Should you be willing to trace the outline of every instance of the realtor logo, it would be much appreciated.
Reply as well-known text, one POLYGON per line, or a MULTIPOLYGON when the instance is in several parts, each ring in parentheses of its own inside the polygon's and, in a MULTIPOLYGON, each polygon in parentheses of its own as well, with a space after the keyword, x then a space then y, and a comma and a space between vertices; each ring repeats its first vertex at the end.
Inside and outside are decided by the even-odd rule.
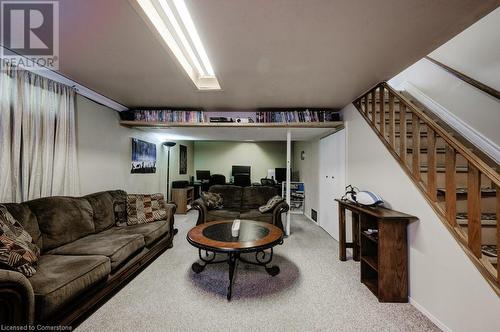
POLYGON ((50 69, 58 69, 59 37, 59 5, 58 1, 2 1, 1 6, 1 42, 2 46, 1 53, 2 59, 20 67, 29 67, 34 70, 38 67, 46 67, 50 69))

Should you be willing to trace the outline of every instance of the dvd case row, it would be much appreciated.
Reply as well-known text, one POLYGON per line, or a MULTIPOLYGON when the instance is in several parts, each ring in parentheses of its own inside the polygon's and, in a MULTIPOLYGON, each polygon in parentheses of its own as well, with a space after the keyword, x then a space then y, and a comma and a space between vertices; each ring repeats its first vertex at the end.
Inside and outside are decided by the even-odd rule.
POLYGON ((338 121, 340 120, 339 113, 335 111, 313 110, 309 110, 305 110, 295 111, 277 111, 257 112, 256 117, 256 122, 261 123, 280 123, 315 122, 325 122, 338 121))

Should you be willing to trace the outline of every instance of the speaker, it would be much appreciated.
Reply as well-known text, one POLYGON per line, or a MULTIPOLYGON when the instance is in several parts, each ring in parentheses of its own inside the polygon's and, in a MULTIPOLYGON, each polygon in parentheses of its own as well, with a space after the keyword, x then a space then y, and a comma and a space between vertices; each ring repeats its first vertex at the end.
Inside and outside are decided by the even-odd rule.
POLYGON ((189 182, 187 181, 183 181, 183 180, 181 181, 173 181, 172 184, 172 189, 177 188, 184 188, 188 186, 189 184, 189 182))

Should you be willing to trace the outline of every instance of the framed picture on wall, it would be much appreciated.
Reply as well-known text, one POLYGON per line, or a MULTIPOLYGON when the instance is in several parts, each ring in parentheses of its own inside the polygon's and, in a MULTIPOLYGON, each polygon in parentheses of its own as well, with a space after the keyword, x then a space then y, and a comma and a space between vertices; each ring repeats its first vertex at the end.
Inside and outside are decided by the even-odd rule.
POLYGON ((180 156, 179 157, 179 174, 187 174, 187 147, 183 145, 179 145, 180 156))
POLYGON ((132 174, 145 173, 156 173, 156 144, 147 142, 134 138, 132 138, 132 165, 131 172, 132 174))

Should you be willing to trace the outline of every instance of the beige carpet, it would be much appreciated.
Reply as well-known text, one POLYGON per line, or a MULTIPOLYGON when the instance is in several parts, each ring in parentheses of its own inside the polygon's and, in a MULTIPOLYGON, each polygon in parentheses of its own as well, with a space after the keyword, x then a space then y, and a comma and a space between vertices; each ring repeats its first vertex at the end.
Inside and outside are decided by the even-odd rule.
POLYGON ((186 233, 195 223, 196 215, 194 211, 185 216, 177 215, 176 222, 179 232, 174 241, 174 247, 161 256, 110 300, 79 326, 78 331, 307 331, 434 331, 438 328, 410 304, 381 304, 366 287, 359 283, 359 264, 352 261, 342 262, 338 261, 338 243, 319 227, 302 216, 295 216, 292 220, 292 234, 283 245, 276 248, 275 263, 281 267, 281 274, 271 278, 263 269, 238 263, 232 302, 226 301, 227 277, 227 267, 223 265, 210 265, 198 276, 191 271, 191 264, 198 259, 198 251, 186 242, 186 233))

